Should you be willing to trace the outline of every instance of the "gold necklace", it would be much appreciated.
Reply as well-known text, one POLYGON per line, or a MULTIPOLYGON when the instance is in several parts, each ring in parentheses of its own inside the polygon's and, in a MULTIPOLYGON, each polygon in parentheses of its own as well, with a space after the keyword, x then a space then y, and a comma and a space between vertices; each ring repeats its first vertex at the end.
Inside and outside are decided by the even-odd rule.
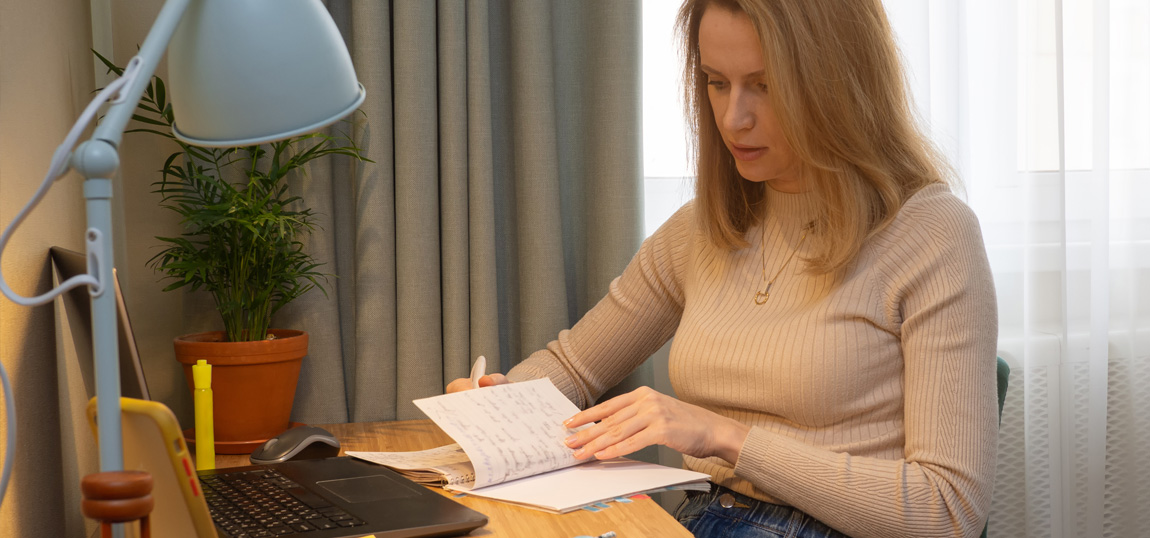
POLYGON ((756 291, 753 302, 757 305, 762 305, 769 299, 771 287, 775 281, 789 264, 803 243, 807 235, 807 231, 805 230, 794 248, 784 263, 775 273, 768 282, 767 280, 766 265, 767 261, 766 236, 766 225, 764 222, 764 232, 762 248, 762 280, 767 283, 762 291, 756 291))

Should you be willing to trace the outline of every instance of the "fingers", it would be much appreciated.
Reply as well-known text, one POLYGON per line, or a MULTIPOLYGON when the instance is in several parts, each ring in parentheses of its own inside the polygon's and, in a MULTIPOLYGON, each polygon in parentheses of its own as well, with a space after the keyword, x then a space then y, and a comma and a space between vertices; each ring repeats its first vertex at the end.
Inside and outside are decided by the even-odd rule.
POLYGON ((472 389, 472 384, 470 378, 459 378, 450 382, 446 387, 446 393, 451 393, 460 392, 472 389))
POLYGON ((628 455, 648 446, 658 444, 645 428, 631 436, 627 437, 619 442, 605 447, 596 451, 595 448, 589 446, 579 449, 585 453, 579 455, 580 451, 576 451, 576 458, 581 459, 588 458, 592 456, 599 460, 608 460, 628 455))
POLYGON ((590 423, 603 420, 635 402, 638 399, 637 390, 616 397, 580 412, 565 421, 564 425, 569 428, 575 428, 590 423))
POLYGON ((659 410, 664 396, 651 389, 644 387, 614 398, 575 415, 564 424, 571 428, 596 421, 599 422, 574 434, 564 441, 569 447, 578 449, 573 453, 576 458, 583 459, 593 456, 600 459, 608 459, 631 453, 646 446, 662 442, 653 431, 647 431, 652 421, 662 414, 659 410))
POLYGON ((503 374, 495 373, 494 374, 484 375, 479 380, 480 387, 485 387, 506 384, 510 382, 503 374))
POLYGON ((609 459, 629 454, 650 445, 664 445, 679 452, 701 458, 717 455, 733 463, 737 459, 738 453, 749 429, 744 426, 738 432, 727 427, 726 421, 741 424, 721 417, 706 409, 688 404, 649 389, 639 389, 576 415, 570 422, 599 419, 598 423, 574 434, 565 440, 568 446, 577 450, 573 454, 576 458, 585 459, 593 456, 599 459, 609 459))
MULTIPOLYGON (((470 390, 474 388, 470 378, 459 378, 450 382, 446 387, 445 393, 452 393, 470 390)), ((479 384, 481 388, 490 386, 506 384, 510 382, 505 375, 497 373, 482 376, 479 380, 479 384)))
POLYGON ((631 453, 655 442, 647 431, 648 423, 646 417, 635 414, 634 406, 630 406, 620 413, 632 415, 625 418, 616 415, 603 422, 580 432, 568 438, 568 446, 578 449, 572 454, 578 459, 585 459, 593 456, 599 459, 609 459, 631 453))
MULTIPOLYGON (((578 448, 595 439, 600 437, 613 430, 621 432, 620 428, 623 428, 625 423, 635 416, 638 412, 637 406, 633 405, 628 405, 605 417, 597 423, 592 425, 573 434, 565 440, 566 444, 571 448, 578 448)), ((579 426, 567 426, 570 428, 579 426)))

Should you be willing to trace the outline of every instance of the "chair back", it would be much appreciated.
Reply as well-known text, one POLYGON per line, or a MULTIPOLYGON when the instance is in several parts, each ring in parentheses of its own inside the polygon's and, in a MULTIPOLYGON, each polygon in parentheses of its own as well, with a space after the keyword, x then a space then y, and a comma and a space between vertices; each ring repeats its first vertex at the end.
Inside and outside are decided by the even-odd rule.
POLYGON ((1009 382, 1010 368, 1006 361, 999 356, 997 359, 997 392, 999 415, 999 423, 1001 423, 1001 418, 1009 382))
MULTIPOLYGON (((999 356, 997 359, 997 398, 999 414, 998 416, 999 424, 1001 424, 1001 418, 1009 382, 1010 368, 1006 361, 999 356)), ((988 526, 988 522, 981 535, 981 538, 987 538, 988 526)))

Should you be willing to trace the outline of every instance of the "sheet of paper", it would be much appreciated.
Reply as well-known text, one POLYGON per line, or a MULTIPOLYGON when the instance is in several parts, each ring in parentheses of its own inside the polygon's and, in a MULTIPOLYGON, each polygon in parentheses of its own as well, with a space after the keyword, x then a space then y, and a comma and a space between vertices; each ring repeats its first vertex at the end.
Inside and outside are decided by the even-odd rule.
POLYGON ((371 452, 347 451, 346 455, 397 469, 413 471, 429 469, 436 471, 446 476, 449 483, 471 483, 474 479, 474 470, 466 454, 458 444, 452 444, 421 451, 405 452, 371 452))
MULTIPOLYGON (((589 463, 500 484, 470 490, 467 494, 504 501, 553 512, 564 513, 601 501, 678 486, 682 489, 708 490, 710 476, 702 473, 650 463, 619 458, 605 461, 596 460, 589 463)), ((464 490, 448 486, 449 490, 464 490)))
POLYGON ((579 411, 547 378, 530 381, 500 385, 417 400, 413 402, 464 449, 473 465, 476 477, 474 487, 478 488, 581 463, 562 440, 576 431, 563 426, 562 422, 579 411))

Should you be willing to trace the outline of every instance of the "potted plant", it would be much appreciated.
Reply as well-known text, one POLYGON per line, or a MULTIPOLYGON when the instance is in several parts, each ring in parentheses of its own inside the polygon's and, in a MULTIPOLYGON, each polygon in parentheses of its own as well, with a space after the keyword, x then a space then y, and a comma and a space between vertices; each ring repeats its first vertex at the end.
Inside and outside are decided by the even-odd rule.
MULTIPOLYGON (((172 131, 174 116, 161 78, 153 77, 134 118, 143 126, 126 131, 147 133, 175 141, 181 149, 167 157, 155 186, 163 207, 180 214, 183 233, 176 237, 157 237, 165 246, 148 264, 172 281, 163 291, 185 288, 210 292, 225 330, 176 337, 174 346, 191 388, 191 365, 204 358, 213 366, 212 385, 214 395, 216 452, 223 453, 247 453, 287 429, 302 359, 306 354, 308 337, 304 331, 270 329, 276 311, 315 287, 326 293, 323 283, 327 277, 300 240, 315 228, 314 213, 288 190, 287 179, 304 172, 306 163, 332 155, 343 155, 362 161, 368 161, 350 136, 314 133, 259 146, 223 149, 194 146, 176 139, 172 131)), ((108 69, 121 76, 123 70, 96 52, 108 69)))

